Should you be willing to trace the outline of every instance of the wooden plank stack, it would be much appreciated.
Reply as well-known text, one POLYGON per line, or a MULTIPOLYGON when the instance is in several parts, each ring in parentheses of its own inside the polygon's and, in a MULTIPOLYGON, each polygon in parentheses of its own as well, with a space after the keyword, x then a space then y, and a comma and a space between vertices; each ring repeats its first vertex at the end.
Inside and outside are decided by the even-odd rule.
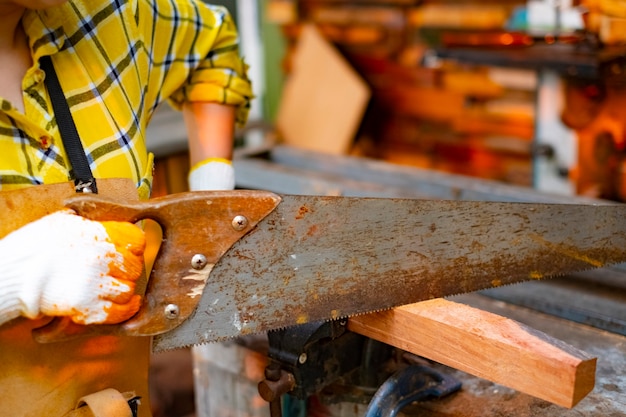
MULTIPOLYGON (((454 62, 430 62, 428 52, 429 29, 470 30, 484 31, 503 28, 514 6, 525 3, 521 1, 479 1, 351 0, 270 0, 267 4, 267 17, 281 26, 289 48, 282 65, 286 75, 292 71, 291 59, 303 27, 313 23, 321 34, 345 56, 372 89, 372 98, 351 150, 352 154, 374 157, 393 162, 499 180, 521 185, 531 185, 531 145, 534 122, 534 90, 504 84, 493 79, 493 68, 466 65, 454 62)), ((533 73, 527 73, 526 77, 533 78, 533 73)))

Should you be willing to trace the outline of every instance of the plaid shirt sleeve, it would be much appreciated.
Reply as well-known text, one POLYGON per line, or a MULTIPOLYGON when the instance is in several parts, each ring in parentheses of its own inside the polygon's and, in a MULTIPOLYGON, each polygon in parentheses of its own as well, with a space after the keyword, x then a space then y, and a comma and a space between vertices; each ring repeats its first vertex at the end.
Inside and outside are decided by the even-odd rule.
POLYGON ((242 125, 246 121, 252 95, 251 84, 246 75, 247 67, 239 53, 237 28, 225 7, 207 5, 200 1, 172 0, 140 0, 138 12, 140 31, 146 35, 145 43, 151 57, 153 66, 152 71, 157 78, 158 91, 148 92, 156 96, 155 103, 166 97, 173 107, 180 109, 184 102, 208 101, 237 106, 237 124, 242 125))

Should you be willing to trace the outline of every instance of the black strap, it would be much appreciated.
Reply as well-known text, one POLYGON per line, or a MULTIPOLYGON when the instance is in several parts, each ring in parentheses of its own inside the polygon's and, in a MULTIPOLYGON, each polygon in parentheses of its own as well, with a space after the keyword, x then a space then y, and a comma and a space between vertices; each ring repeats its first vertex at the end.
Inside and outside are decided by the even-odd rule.
POLYGON ((97 193, 97 188, 96 181, 92 173, 81 141, 75 125, 66 99, 51 60, 50 56, 44 56, 40 58, 40 64, 46 75, 45 80, 45 84, 49 93, 59 129, 63 142, 66 151, 72 168, 71 175, 74 179, 76 192, 97 193))

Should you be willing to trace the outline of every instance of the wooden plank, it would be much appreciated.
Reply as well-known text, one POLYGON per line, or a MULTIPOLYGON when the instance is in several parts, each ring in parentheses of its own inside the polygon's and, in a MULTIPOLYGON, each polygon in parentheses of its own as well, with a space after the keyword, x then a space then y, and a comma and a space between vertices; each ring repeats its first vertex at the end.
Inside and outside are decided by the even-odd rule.
POLYGON ((236 159, 234 163, 236 175, 236 183, 238 188, 261 189, 287 194, 324 195, 336 195, 356 197, 376 196, 390 198, 426 198, 428 194, 421 194, 417 191, 399 187, 355 180, 339 175, 321 173, 310 170, 283 166, 259 159, 236 159))
POLYGON ((317 28, 324 37, 326 39, 334 43, 350 45, 366 45, 378 43, 383 41, 386 35, 386 32, 385 28, 379 26, 365 25, 358 25, 340 26, 329 24, 318 24, 317 28))
POLYGON ((595 382, 596 358, 547 335, 515 321, 468 306, 443 299, 436 299, 380 312, 354 317, 348 320, 348 329, 355 332, 474 375, 567 408, 573 407, 593 389, 595 382))
POLYGON ((435 86, 441 71, 436 69, 412 65, 408 66, 402 65, 392 59, 378 58, 365 53, 361 54, 346 52, 347 58, 367 81, 372 85, 378 84, 380 79, 390 79, 399 84, 406 84, 428 86, 435 86))
MULTIPOLYGON (((451 127, 454 131, 460 134, 471 135, 498 136, 503 136, 518 139, 523 139, 528 142, 528 148, 526 152, 530 151, 530 142, 534 137, 534 122, 531 118, 511 113, 494 113, 477 109, 469 109, 460 116, 451 121, 451 127)), ((531 155, 528 155, 530 163, 531 155)))
POLYGON ((416 27, 446 27, 470 29, 491 29, 502 28, 505 24, 509 16, 510 10, 507 6, 495 5, 491 4, 487 5, 474 4, 468 5, 444 4, 429 4, 414 8, 409 11, 407 19, 409 25, 416 27))
MULTIPOLYGON (((466 200, 493 201, 519 201, 574 204, 611 204, 608 201, 577 196, 550 194, 527 187, 514 186, 498 182, 441 172, 391 164, 379 160, 346 156, 334 156, 305 151, 287 146, 275 146, 270 156, 274 166, 281 166, 285 171, 293 170, 293 175, 297 175, 298 169, 309 171, 310 180, 323 173, 367 183, 405 189, 414 193, 418 197, 466 200)), ((256 176, 250 176, 248 186, 263 187, 264 183, 260 181, 255 181, 256 176)), ((271 190, 277 192, 282 192, 279 180, 271 190)), ((249 161, 239 161, 243 166, 249 161)), ((375 193, 369 197, 376 197, 375 193)))
POLYGON ((391 80, 380 80, 385 82, 373 86, 373 94, 374 98, 384 104, 395 113, 400 114, 407 115, 435 122, 444 123, 449 123, 457 118, 462 117, 465 112, 466 102, 466 97, 462 94, 447 90, 427 86, 405 85, 397 85, 391 80))
POLYGON ((312 10, 309 17, 316 23, 321 24, 349 25, 356 24, 377 25, 400 28, 404 26, 405 19, 403 10, 399 8, 368 6, 354 7, 353 4, 348 6, 318 7, 312 10))
POLYGON ((293 60, 293 69, 284 87, 276 122, 277 129, 281 137, 287 144, 305 149, 335 154, 342 154, 348 151, 361 120, 370 96, 369 88, 366 84, 335 48, 321 36, 314 26, 308 25, 303 28, 293 60))
POLYGON ((446 71, 442 72, 441 77, 442 88, 448 91, 485 100, 500 98, 504 95, 504 88, 492 80, 486 71, 478 70, 464 70, 451 69, 446 71))
POLYGON ((623 416, 626 409, 626 344, 623 336, 595 329, 591 327, 553 317, 525 308, 520 308, 485 297, 475 293, 454 297, 452 300, 516 320, 568 343, 598 358, 595 389, 572 409, 565 408, 472 375, 435 363, 431 363, 432 367, 456 378, 462 382, 462 390, 442 400, 420 402, 403 409, 400 415, 414 417, 583 417, 612 417, 623 416))

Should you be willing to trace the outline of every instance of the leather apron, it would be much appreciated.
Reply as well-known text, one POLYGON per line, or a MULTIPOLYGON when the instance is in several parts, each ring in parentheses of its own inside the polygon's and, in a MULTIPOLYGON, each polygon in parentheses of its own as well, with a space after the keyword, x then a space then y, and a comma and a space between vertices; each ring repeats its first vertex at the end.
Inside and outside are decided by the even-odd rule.
MULTIPOLYGON (((99 391, 111 388, 121 392, 133 392, 142 399, 138 415, 142 417, 150 417, 150 408, 148 392, 148 373, 151 349, 151 337, 127 337, 95 335, 84 336, 66 341, 41 344, 33 340, 32 331, 46 324, 51 319, 45 318, 34 320, 18 318, 0 327, 0 405, 3 415, 15 417, 62 417, 74 409, 82 398, 99 391)), ((16 191, 5 191, 0 194, 0 210, 2 217, 0 224, 0 238, 19 227, 61 208, 64 199, 75 194, 73 183, 64 183, 33 187, 16 191)), ((136 189, 132 181, 124 179, 99 179, 99 195, 109 196, 124 201, 134 201, 138 199, 136 189)), ((33 242, 33 256, 37 256, 37 250, 46 250, 45 243, 33 242)))

